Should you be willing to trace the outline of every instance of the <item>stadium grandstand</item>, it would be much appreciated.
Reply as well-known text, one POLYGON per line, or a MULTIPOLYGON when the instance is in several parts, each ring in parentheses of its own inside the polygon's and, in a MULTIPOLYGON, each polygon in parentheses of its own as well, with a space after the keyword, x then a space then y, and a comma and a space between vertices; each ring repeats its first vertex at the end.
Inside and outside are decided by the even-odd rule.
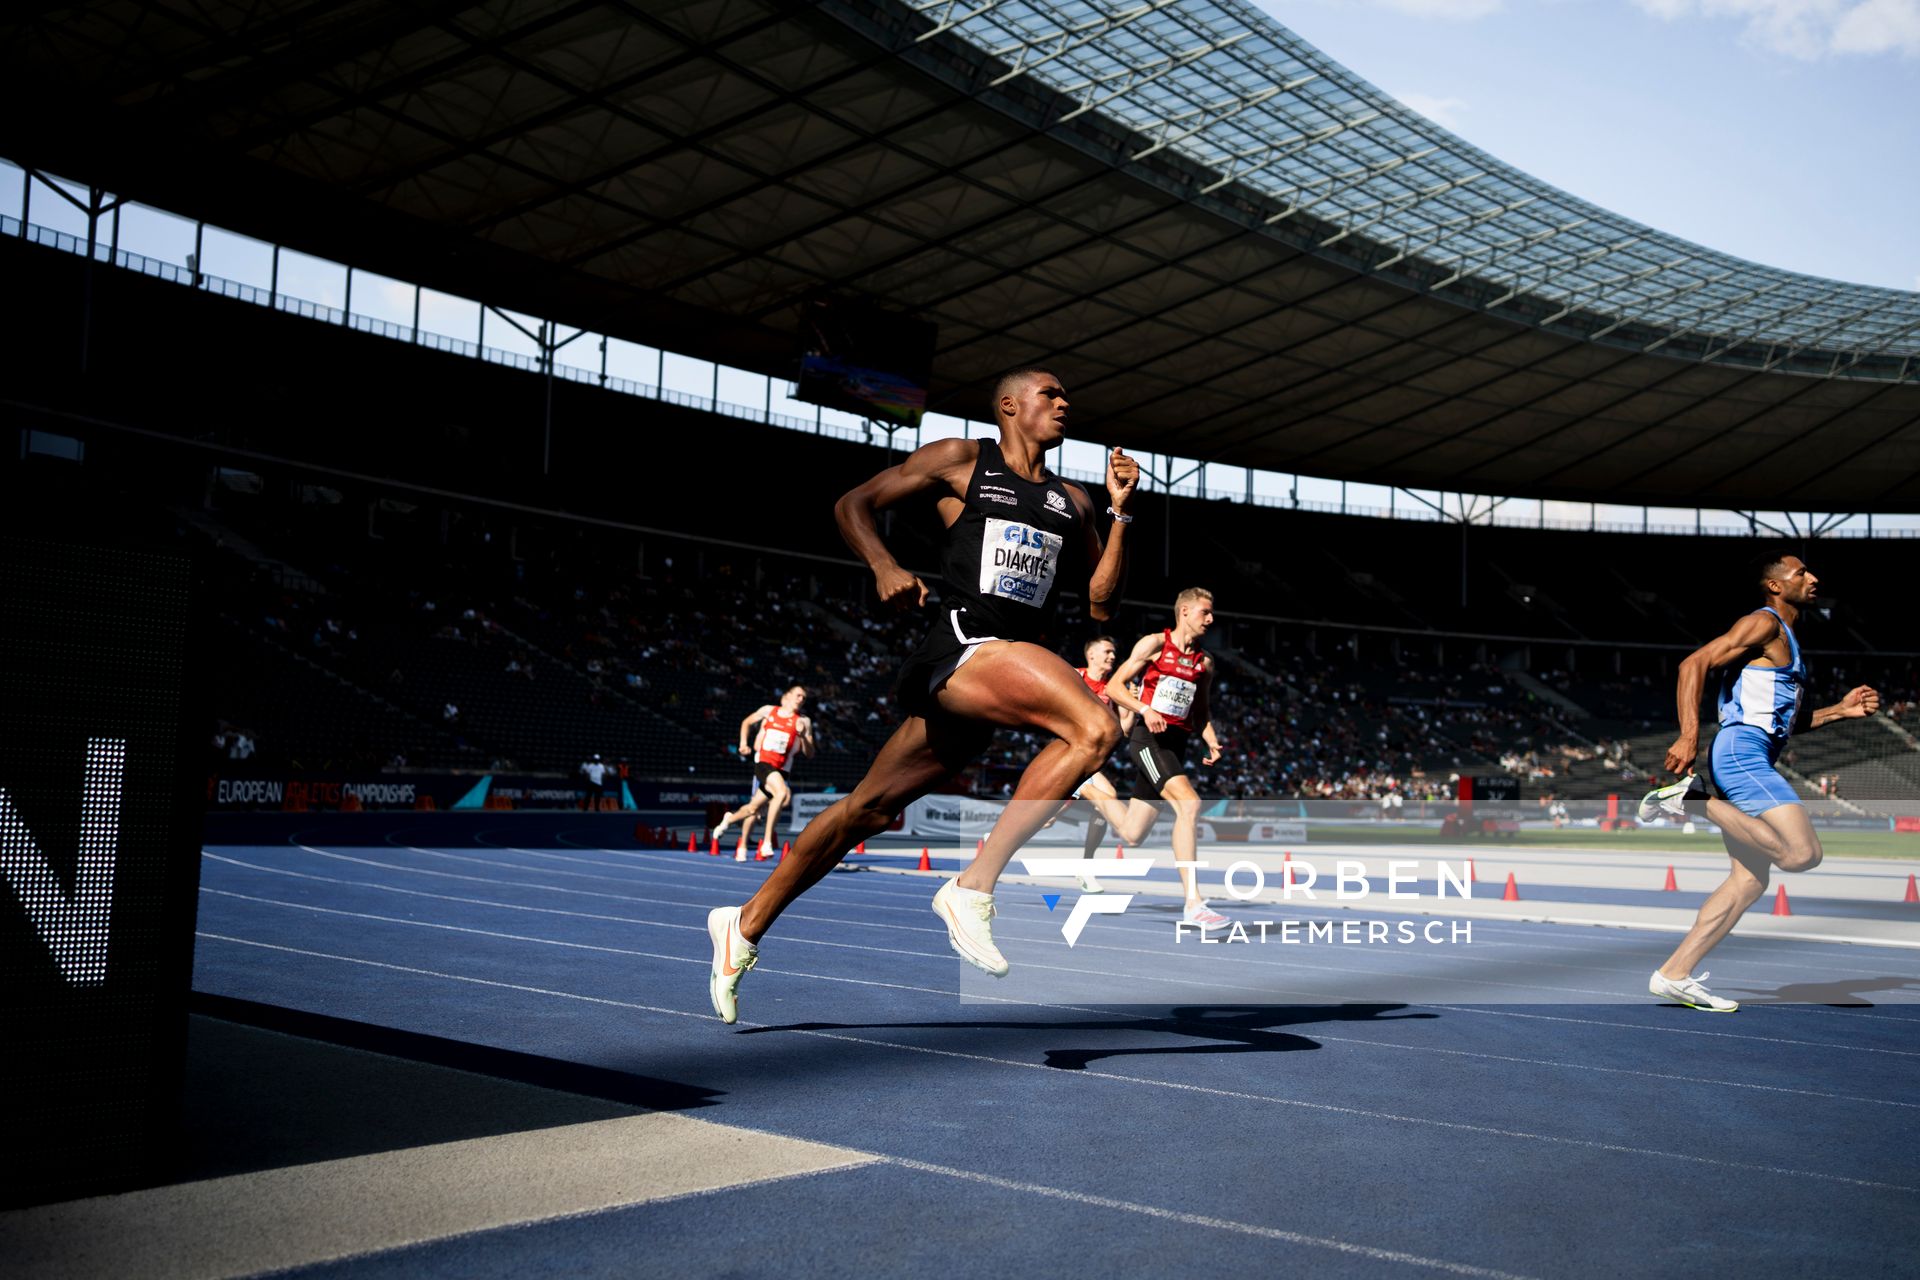
MULTIPOLYGON (((1576 199, 1455 137, 1242 0, 506 0, 418 5, 107 1, 0 13, 0 343, 7 352, 0 492, 18 520, 81 537, 105 530, 197 564, 206 586, 208 867, 201 933, 238 948, 252 886, 229 857, 268 843, 300 850, 303 902, 347 923, 274 942, 286 973, 204 960, 194 990, 260 1026, 320 1034, 289 1012, 382 1029, 342 1043, 429 1060, 424 1044, 484 1043, 499 1061, 434 1049, 440 1063, 623 1102, 679 1108, 585 1072, 672 1071, 485 1015, 468 1024, 329 992, 303 965, 396 909, 376 896, 329 898, 330 842, 437 857, 420 875, 492 876, 454 848, 547 843, 539 874, 608 878, 565 859, 697 844, 753 784, 735 745, 743 720, 800 683, 819 750, 793 764, 793 791, 821 804, 854 789, 902 718, 895 673, 926 631, 926 613, 885 609, 834 522, 839 494, 934 440, 991 438, 986 394, 999 370, 1042 362, 1065 381, 1075 425, 1048 462, 1098 496, 1109 448, 1141 459, 1130 569, 1114 618, 1096 622, 1070 582, 1056 651, 1171 628, 1182 587, 1214 593, 1212 717, 1227 750, 1191 772, 1214 832, 1279 822, 1302 843, 1535 837, 1619 835, 1547 859, 1721 850, 1704 819, 1635 829, 1634 802, 1665 782, 1681 660, 1756 604, 1742 567, 1762 549, 1802 556, 1823 584, 1802 625, 1812 706, 1874 687, 1880 712, 1791 739, 1778 768, 1823 833, 1891 858, 1920 830, 1920 655, 1903 599, 1920 533, 1920 294, 1815 278, 1733 258, 1576 199), (928 335, 910 409, 867 414, 802 396, 819 309, 864 331, 928 335), (616 811, 603 826, 426 833, 453 808, 572 815, 589 804, 616 811), (1469 832, 1475 786, 1508 806, 1469 832), (389 813, 374 836, 319 822, 389 813), (590 800, 589 759, 618 784, 590 800)), ((1517 1225, 1472 1248, 1457 1234, 1417 1246, 1382 1207, 1364 1261, 1383 1270, 1471 1258, 1466 1274, 1652 1274, 1633 1232, 1566 1208, 1578 1254, 1536 1248, 1517 1225)), ((259 1231, 224 1275, 324 1263, 463 1273, 458 1232, 363 1229, 313 1253, 259 1231)), ((1006 801, 1047 736, 1004 728, 949 790, 974 802, 1006 801)), ((1756 1273, 1873 1266, 1895 1248, 1877 1229, 1785 1243, 1756 1273)), ((889 513, 887 545, 942 598, 942 532, 929 500, 889 513)), ((1913 919, 1842 904, 1881 932, 1790 935, 1896 973, 1913 919)), ((1109 1269, 1180 1258, 1143 1191, 1103 1190, 1141 1243, 1109 1269)), ((1909 1200, 1911 1160, 1866 1137, 1838 1179, 1909 1200)), ((902 1007, 834 1024, 794 996, 795 1025, 852 1043, 902 1007)), ((1760 1145, 1698 1175, 1714 1185, 1801 1158, 1760 1145)), ((619 970, 596 999, 686 1004, 653 968, 636 997, 619 970)), ((1755 1269, 1750 1241, 1703 1233, 1703 1266, 1755 1269)), ((1464 1172, 1441 1207, 1481 1213, 1499 1189, 1464 1172)), ((1339 1232, 1260 1226, 1266 1245, 1316 1252, 1339 1232)), ((1595 1128, 1585 1145, 1620 1155, 1657 1139, 1595 1128)), ((649 938, 619 964, 664 962, 687 938, 649 938)), ((678 1270, 715 1275, 674 1231, 659 1229, 678 1270)), ((932 1254, 879 1251, 887 1274, 931 1272, 932 1254)), ((585 1256, 526 1236, 526 1269, 585 1256)), ((1064 1036, 1089 1006, 1058 1001, 1039 1014, 1064 1036)), ((429 961, 396 945, 376 984, 429 961)), ((1055 1176, 1003 1167, 1006 1195, 1055 1176)), ((1675 1204, 1692 1184, 1667 1170, 1649 1179, 1675 1204)), ((1514 1041, 1501 1062, 1538 1064, 1550 1050, 1514 1041)), ((1126 796, 1137 768, 1122 749, 1108 771, 1126 796)), ((1848 1096, 1896 1092, 1866 1067, 1848 1096)), ((845 1133, 770 1120, 794 1140, 845 1133)), ((486 1000, 522 979, 490 966, 486 1000)))

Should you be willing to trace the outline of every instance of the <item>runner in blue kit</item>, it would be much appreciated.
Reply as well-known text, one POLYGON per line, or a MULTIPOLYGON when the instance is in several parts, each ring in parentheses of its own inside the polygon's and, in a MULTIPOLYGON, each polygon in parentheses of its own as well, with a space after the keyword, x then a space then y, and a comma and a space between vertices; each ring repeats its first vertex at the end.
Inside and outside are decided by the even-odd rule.
POLYGON ((844 539, 872 570, 880 601, 898 608, 924 607, 929 588, 897 562, 881 538, 876 514, 903 501, 932 497, 945 528, 944 597, 927 637, 901 670, 897 697, 905 716, 854 791, 815 817, 797 837, 790 852, 744 906, 716 908, 709 915, 711 1001, 722 1021, 735 1022, 739 980, 758 959, 757 944, 779 914, 861 842, 886 830, 907 804, 952 779, 981 755, 997 726, 1032 729, 1053 739, 1027 766, 1008 805, 969 867, 940 886, 932 904, 960 957, 996 977, 1009 968, 992 940, 993 888, 1007 861, 1081 783, 1098 769, 1119 741, 1118 723, 1071 666, 1041 643, 1067 589, 1083 591, 1092 618, 1105 620, 1125 576, 1127 511, 1138 481, 1138 463, 1116 448, 1107 459, 1105 483, 1111 527, 1085 489, 1046 470, 1044 454, 1065 436, 1069 404, 1058 378, 1041 366, 1003 374, 992 393, 999 440, 943 440, 928 444, 843 496, 834 509, 844 539))
POLYGON ((1803 803, 1774 765, 1791 733, 1840 720, 1870 716, 1879 709, 1879 693, 1867 686, 1855 687, 1833 706, 1810 711, 1805 706, 1807 667, 1794 627, 1815 595, 1818 579, 1796 555, 1769 553, 1751 565, 1766 604, 1681 662, 1678 683, 1679 736, 1665 756, 1665 768, 1681 780, 1648 793, 1640 803, 1639 818, 1647 822, 1663 814, 1683 818, 1699 743, 1698 710, 1708 671, 1722 670, 1718 707, 1719 729, 1710 748, 1714 794, 1706 802, 1706 817, 1719 827, 1732 862, 1729 878, 1708 897, 1688 934, 1648 983, 1652 995, 1708 1011, 1733 1012, 1739 1004, 1711 994, 1692 970, 1765 892, 1772 867, 1789 872, 1809 871, 1822 861, 1822 848, 1803 803))

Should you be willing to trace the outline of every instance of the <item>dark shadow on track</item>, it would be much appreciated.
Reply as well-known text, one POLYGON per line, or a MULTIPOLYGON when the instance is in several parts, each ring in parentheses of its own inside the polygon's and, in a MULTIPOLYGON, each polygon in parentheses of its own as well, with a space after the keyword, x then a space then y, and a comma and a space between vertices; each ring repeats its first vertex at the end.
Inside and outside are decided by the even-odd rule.
POLYGON ((1043 1065, 1064 1070, 1082 1070, 1095 1061, 1123 1057, 1181 1056, 1232 1053, 1272 1053, 1316 1050, 1322 1046, 1309 1037, 1275 1029, 1322 1022, 1393 1021, 1436 1018, 1437 1014, 1421 1012, 1388 1019, 1385 1015, 1405 1011, 1406 1005, 1359 1005, 1291 1008, 1264 1006, 1183 1006, 1169 1008, 1165 1014, 1122 1015, 1114 1018, 1061 1021, 970 1020, 850 1024, 816 1022, 754 1028, 738 1033, 752 1035, 789 1031, 929 1030, 1040 1032, 1139 1031, 1190 1036, 1200 1044, 1130 1048, 1057 1048, 1044 1050, 1043 1065))
POLYGON ((197 991, 190 996, 190 1011, 224 1021, 416 1062, 651 1110, 683 1110, 713 1105, 722 1091, 612 1069, 486 1046, 197 991))
POLYGON ((1881 978, 1860 978, 1821 983, 1792 983, 1773 988, 1751 987, 1727 988, 1752 997, 1743 1002, 1756 1005, 1816 1004, 1837 1007, 1877 1007, 1864 994, 1872 992, 1920 991, 1920 981, 1907 977, 1885 977, 1881 978))

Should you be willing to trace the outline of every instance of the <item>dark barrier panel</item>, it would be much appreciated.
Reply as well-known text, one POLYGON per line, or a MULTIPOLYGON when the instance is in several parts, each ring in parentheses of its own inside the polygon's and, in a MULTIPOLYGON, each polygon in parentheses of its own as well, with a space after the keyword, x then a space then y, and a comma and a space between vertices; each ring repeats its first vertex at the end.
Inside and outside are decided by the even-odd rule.
POLYGON ((0 1135, 0 1201, 17 1205, 109 1191, 151 1180, 164 1169, 178 1120, 197 887, 201 787, 196 768, 207 730, 199 677, 198 587, 188 558, 49 531, 28 535, 0 531, 0 873, 0 1018, 5 1026, 0 1082, 9 1110, 0 1135))

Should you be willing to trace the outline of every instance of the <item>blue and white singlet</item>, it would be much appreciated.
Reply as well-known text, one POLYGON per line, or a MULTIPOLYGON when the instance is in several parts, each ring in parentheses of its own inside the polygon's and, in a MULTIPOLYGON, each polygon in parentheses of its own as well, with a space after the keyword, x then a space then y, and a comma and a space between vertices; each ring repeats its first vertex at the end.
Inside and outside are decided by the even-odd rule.
POLYGON ((1793 631, 1773 608, 1766 608, 1778 621, 1790 645, 1790 663, 1783 667, 1748 665, 1726 670, 1719 699, 1719 723, 1724 729, 1743 725, 1763 730, 1776 752, 1793 730, 1807 679, 1807 667, 1793 631))

